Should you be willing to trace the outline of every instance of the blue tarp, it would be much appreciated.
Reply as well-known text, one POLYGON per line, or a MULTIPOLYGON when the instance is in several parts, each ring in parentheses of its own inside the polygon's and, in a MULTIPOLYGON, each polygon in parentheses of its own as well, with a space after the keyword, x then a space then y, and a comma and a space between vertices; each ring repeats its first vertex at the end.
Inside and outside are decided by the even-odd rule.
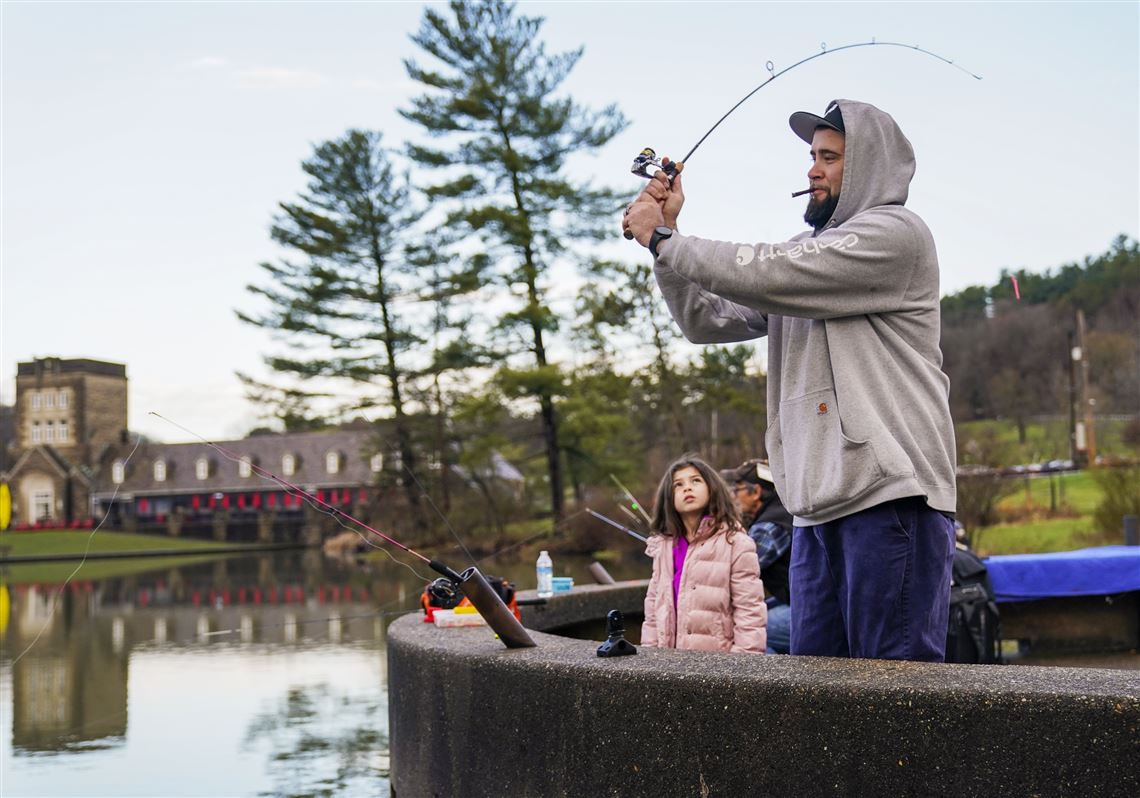
POLYGON ((1104 546, 1073 551, 1041 554, 999 555, 985 559, 998 603, 1058 597, 1093 595, 1108 595, 1140 590, 1140 546, 1104 546))

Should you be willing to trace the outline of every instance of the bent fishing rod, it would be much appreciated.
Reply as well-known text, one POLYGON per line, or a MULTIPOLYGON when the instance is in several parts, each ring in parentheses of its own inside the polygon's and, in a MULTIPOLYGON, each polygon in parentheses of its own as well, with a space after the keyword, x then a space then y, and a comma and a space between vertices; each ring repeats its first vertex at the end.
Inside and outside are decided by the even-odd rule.
MULTIPOLYGON (((342 519, 376 535, 391 545, 415 557, 443 576, 462 591, 504 643, 511 648, 532 647, 536 645, 525 629, 487 582, 477 567, 472 566, 461 573, 456 572, 445 564, 422 554, 270 471, 250 461, 249 466, 255 473, 303 497, 339 522, 342 519)), ((158 413, 150 410, 153 415, 193 436, 232 462, 240 462, 241 458, 235 453, 158 413)))
MULTIPOLYGON (((771 59, 765 63, 770 76, 749 92, 714 123, 680 161, 673 161, 666 157, 658 158, 654 149, 647 147, 634 158, 631 168, 633 174, 651 180, 658 171, 664 172, 671 183, 682 170, 702 143, 738 108, 759 91, 781 76, 806 63, 829 54, 856 48, 876 46, 905 48, 932 57, 957 69, 978 80, 983 78, 957 64, 952 60, 918 46, 897 42, 880 42, 873 38, 869 41, 854 43, 828 49, 825 41, 821 43, 819 52, 800 60, 777 72, 771 59)), ((809 192, 811 188, 791 194, 793 198, 809 192)), ((626 230, 625 238, 632 239, 634 234, 626 230)))

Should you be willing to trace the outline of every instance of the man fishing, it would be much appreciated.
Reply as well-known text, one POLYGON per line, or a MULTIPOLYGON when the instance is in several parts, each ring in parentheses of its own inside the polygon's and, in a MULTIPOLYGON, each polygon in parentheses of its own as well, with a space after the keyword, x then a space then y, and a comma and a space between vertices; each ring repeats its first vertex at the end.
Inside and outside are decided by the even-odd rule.
POLYGON ((869 104, 837 99, 821 116, 801 111, 789 118, 793 132, 812 147, 805 220, 813 229, 782 243, 730 243, 681 234, 676 223, 685 200, 680 173, 672 180, 660 171, 626 212, 622 227, 654 254, 656 278, 672 314, 685 336, 695 343, 731 342, 768 336, 768 449, 775 485, 795 523, 791 561, 792 654, 942 661, 946 640, 955 501, 955 443, 940 349, 939 272, 933 239, 922 219, 904 207, 916 163, 911 145, 890 116, 869 104))

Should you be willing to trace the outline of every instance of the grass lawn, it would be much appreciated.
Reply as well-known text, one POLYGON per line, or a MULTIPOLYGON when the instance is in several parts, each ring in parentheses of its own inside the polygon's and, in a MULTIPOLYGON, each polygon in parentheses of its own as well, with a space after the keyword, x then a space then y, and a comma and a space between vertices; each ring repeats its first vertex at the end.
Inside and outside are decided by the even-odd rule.
POLYGON ((43 556, 91 553, 137 551, 156 551, 182 549, 216 548, 227 544, 196 539, 152 536, 101 530, 93 533, 88 530, 38 530, 0 533, 0 550, 7 556, 43 556))
POLYGON ((994 554, 1041 553, 1071 550, 1123 542, 1107 534, 1094 530, 1091 517, 1084 516, 1075 518, 1058 518, 1018 524, 1002 524, 984 528, 975 532, 973 544, 976 551, 982 556, 994 554))
POLYGON ((1107 532, 1096 528, 1091 516, 1103 497, 1101 488, 1088 471, 1034 477, 1019 481, 1018 489, 999 503, 999 512, 1005 522, 975 531, 973 547, 982 554, 1041 553, 1072 550, 1094 546, 1119 544, 1123 542, 1119 529, 1107 532), (1051 512, 1055 496, 1058 514, 1051 512))
MULTIPOLYGON (((83 563, 73 580, 84 581, 123 577, 135 574, 173 568, 213 559, 220 555, 204 553, 210 549, 216 549, 227 544, 197 539, 162 537, 101 530, 93 533, 89 530, 38 530, 0 533, 0 548, 6 556, 49 556, 53 555, 113 552, 154 552, 166 550, 202 549, 204 554, 190 556, 150 557, 135 559, 90 560, 83 563)), ((2 581, 11 584, 60 584, 68 579, 80 564, 79 560, 13 564, 4 568, 2 581)))
POLYGON ((71 578, 73 582, 95 581, 104 579, 119 578, 143 573, 166 570, 235 555, 214 554, 210 555, 170 557, 151 557, 132 559, 98 560, 30 563, 7 566, 0 570, 0 583, 18 585, 23 584, 56 585, 61 584, 71 578))
MULTIPOLYGON (((996 465, 1008 466, 1068 458, 1070 454, 1068 420, 1059 418, 1041 422, 1029 422, 1026 426, 1026 440, 1024 444, 1019 442, 1016 423, 1009 420, 988 420, 961 422, 955 425, 956 433, 960 441, 972 438, 991 439, 1000 445, 1001 462, 996 465)), ((1115 419, 1097 419, 1095 424, 1096 448, 1098 454, 1122 457, 1139 457, 1140 453, 1137 448, 1124 442, 1122 438, 1127 422, 1115 419)))
POLYGON ((1039 512, 1049 511, 1052 507, 1052 496, 1056 495, 1058 508, 1067 506, 1081 515, 1091 515, 1102 499, 1102 491, 1088 471, 1079 471, 1037 476, 1019 480, 1019 489, 1002 500, 999 505, 999 511, 1010 513, 1024 512, 1026 507, 1039 512))

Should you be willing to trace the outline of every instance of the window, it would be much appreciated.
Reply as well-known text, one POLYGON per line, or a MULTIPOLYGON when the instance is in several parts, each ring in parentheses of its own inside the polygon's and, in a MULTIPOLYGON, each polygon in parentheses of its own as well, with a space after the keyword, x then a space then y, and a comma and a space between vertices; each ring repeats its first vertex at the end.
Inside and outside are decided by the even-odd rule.
POLYGON ((55 439, 54 431, 55 433, 53 422, 48 421, 44 429, 44 443, 53 443, 55 439))
POLYGON ((154 462, 153 471, 153 477, 155 482, 165 482, 167 475, 167 466, 164 460, 159 459, 154 462))
POLYGON ((195 463, 195 472, 197 479, 204 480, 208 478, 210 474, 209 462, 206 457, 199 457, 195 463))
POLYGON ((340 461, 339 453, 331 451, 326 454, 325 464, 327 474, 338 474, 340 461))
POLYGON ((69 392, 65 389, 61 389, 58 398, 58 407, 61 409, 67 409, 69 405, 69 392))
POLYGON ((41 407, 41 395, 37 392, 33 392, 31 395, 31 405, 33 410, 39 410, 41 407))
POLYGON ((372 456, 370 460, 370 465, 372 472, 377 473, 383 470, 383 453, 377 453, 372 456))
POLYGON ((123 460, 115 460, 112 466, 112 480, 114 484, 119 485, 123 483, 125 476, 125 465, 123 460))
POLYGON ((61 420, 58 425, 57 432, 57 441, 64 442, 69 439, 69 426, 67 420, 61 420))
POLYGON ((54 407, 55 403, 55 393, 48 391, 43 396, 44 406, 49 409, 54 407))
POLYGON ((42 430, 39 422, 34 422, 32 426, 31 439, 33 444, 38 444, 42 442, 42 430))
POLYGON ((294 454, 285 454, 282 458, 282 471, 287 476, 291 476, 295 473, 296 465, 296 459, 294 454))
POLYGON ((243 478, 249 478, 252 474, 252 459, 248 456, 243 456, 239 462, 239 475, 243 478))

